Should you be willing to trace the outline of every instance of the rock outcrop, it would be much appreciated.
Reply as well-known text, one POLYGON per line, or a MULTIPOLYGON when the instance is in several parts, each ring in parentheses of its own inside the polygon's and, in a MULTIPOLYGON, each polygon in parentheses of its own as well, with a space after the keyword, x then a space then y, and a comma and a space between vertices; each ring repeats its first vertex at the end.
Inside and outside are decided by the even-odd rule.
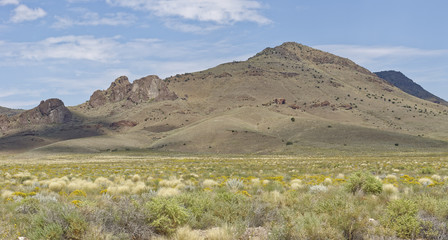
POLYGON ((0 129, 4 131, 15 128, 23 128, 27 126, 33 125, 60 124, 69 122, 72 118, 72 113, 67 109, 62 101, 54 98, 43 101, 36 107, 32 109, 11 117, 8 117, 4 115, 0 116, 0 129))
POLYGON ((173 100, 177 99, 177 95, 169 90, 165 82, 155 75, 152 75, 136 80, 131 84, 126 76, 121 76, 111 83, 110 87, 104 91, 98 90, 93 93, 88 103, 93 108, 99 107, 108 103, 113 103, 126 100, 135 104, 146 102, 153 100, 157 101, 166 100, 173 100))

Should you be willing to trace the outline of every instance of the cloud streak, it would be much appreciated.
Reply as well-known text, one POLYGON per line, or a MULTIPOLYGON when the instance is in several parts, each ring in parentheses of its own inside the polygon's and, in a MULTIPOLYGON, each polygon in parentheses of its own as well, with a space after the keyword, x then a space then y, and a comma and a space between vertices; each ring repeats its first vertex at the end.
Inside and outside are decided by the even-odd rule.
POLYGON ((19 1, 17 0, 0 0, 0 6, 11 5, 18 5, 19 3, 19 1))
POLYGON ((203 22, 213 22, 219 24, 231 24, 237 22, 245 22, 243 21, 254 22, 260 24, 268 24, 272 21, 258 13, 262 6, 258 1, 252 0, 185 0, 106 0, 106 2, 114 6, 127 7, 136 10, 142 10, 150 12, 160 17, 175 17, 187 20, 193 20, 203 22))
POLYGON ((448 50, 444 49, 438 50, 428 50, 398 46, 389 47, 379 46, 371 46, 349 45, 317 45, 319 46, 314 46, 315 48, 330 52, 334 54, 348 58, 355 61, 359 64, 369 64, 373 63, 387 59, 391 61, 399 59, 405 59, 423 57, 436 57, 446 55, 448 55, 448 50))
POLYGON ((47 13, 41 8, 37 8, 33 9, 28 7, 22 4, 18 6, 13 10, 13 15, 10 20, 10 21, 14 23, 18 23, 28 21, 33 21, 43 17, 47 15, 47 13))
POLYGON ((93 12, 86 12, 81 16, 77 19, 72 19, 72 18, 56 16, 56 21, 53 25, 54 28, 66 28, 74 26, 98 26, 102 25, 113 26, 124 26, 129 25, 135 22, 136 18, 134 15, 126 13, 122 13, 106 14, 105 16, 101 16, 97 13, 93 12))

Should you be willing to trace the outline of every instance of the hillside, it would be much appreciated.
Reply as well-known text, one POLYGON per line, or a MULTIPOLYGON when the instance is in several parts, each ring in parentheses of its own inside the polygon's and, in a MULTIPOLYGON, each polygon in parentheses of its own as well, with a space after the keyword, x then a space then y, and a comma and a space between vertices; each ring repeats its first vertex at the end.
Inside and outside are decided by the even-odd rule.
POLYGON ((70 133, 70 129, 90 132, 84 136, 42 145, 37 151, 93 152, 138 149, 198 153, 308 153, 327 151, 355 152, 362 151, 445 151, 448 147, 448 107, 416 98, 410 95, 349 60, 296 43, 286 43, 274 48, 267 48, 246 61, 226 63, 203 71, 178 75, 162 80, 155 76, 149 76, 130 83, 125 76, 117 78, 106 91, 97 90, 86 103, 68 108, 74 117, 70 123, 55 125, 50 129, 41 130, 40 135, 45 136, 47 132, 70 133))
POLYGON ((4 115, 11 116, 18 114, 24 111, 24 110, 17 109, 13 109, 2 107, 0 105, 0 115, 4 115))
POLYGON ((426 90, 418 84, 413 81, 400 72, 392 70, 388 71, 375 72, 376 75, 392 84, 405 92, 422 99, 430 101, 435 103, 442 104, 448 106, 448 102, 434 95, 426 90))

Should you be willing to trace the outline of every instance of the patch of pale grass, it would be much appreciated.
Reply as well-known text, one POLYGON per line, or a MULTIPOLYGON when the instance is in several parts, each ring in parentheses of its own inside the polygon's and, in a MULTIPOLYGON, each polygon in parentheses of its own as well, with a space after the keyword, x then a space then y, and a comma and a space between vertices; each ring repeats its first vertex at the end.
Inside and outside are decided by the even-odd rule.
POLYGON ((2 190, 1 194, 1 198, 4 199, 11 197, 12 197, 13 193, 12 191, 8 190, 2 190))
POLYGON ((322 184, 326 186, 331 185, 333 182, 331 178, 325 178, 322 184))
POLYGON ((430 185, 434 183, 431 179, 427 178, 422 178, 417 181, 421 184, 421 185, 426 186, 430 185))
POLYGON ((66 182, 62 181, 53 181, 55 182, 50 182, 48 185, 49 190, 53 191, 54 192, 59 192, 66 186, 66 182))
POLYGON ((174 177, 173 177, 168 180, 162 180, 159 182, 159 186, 164 187, 169 187, 173 188, 182 183, 181 180, 174 177))
POLYGON ((97 177, 99 178, 95 179, 94 183, 100 187, 102 189, 106 189, 107 187, 112 185, 114 183, 108 179, 104 177, 97 177))
POLYGON ((132 176, 131 179, 133 182, 137 182, 141 180, 141 177, 137 174, 136 174, 132 176))
POLYGON ((260 185, 261 183, 260 179, 258 178, 253 178, 255 179, 251 179, 251 183, 254 185, 260 185))
POLYGON ((125 185, 121 185, 119 186, 111 186, 107 188, 107 192, 112 195, 116 195, 129 194, 131 192, 131 188, 129 186, 125 185))
POLYGON ((219 183, 215 181, 210 179, 207 179, 203 181, 202 186, 205 188, 212 188, 218 185, 219 185, 219 183))
POLYGON ((71 191, 78 190, 88 191, 91 192, 98 191, 100 190, 100 186, 99 185, 87 180, 79 179, 73 179, 67 186, 68 191, 73 192, 71 191))
POLYGON ((175 239, 173 240, 201 240, 205 239, 204 237, 200 236, 200 234, 196 231, 192 230, 189 226, 183 226, 185 227, 178 228, 173 238, 175 239))
POLYGON ((442 181, 442 177, 436 174, 435 174, 431 176, 431 179, 435 181, 440 182, 442 181))
POLYGON ((396 181, 397 181, 397 176, 392 174, 390 174, 385 177, 387 180, 396 181))
POLYGON ((175 196, 179 194, 180 194, 180 190, 176 188, 169 188, 169 187, 167 188, 164 187, 160 188, 157 192, 157 196, 166 197, 170 197, 175 196))
POLYGON ((144 182, 136 182, 132 189, 132 193, 136 194, 140 194, 146 191, 147 189, 147 188, 144 182))
POLYGON ((217 227, 207 230, 206 237, 207 240, 231 240, 235 239, 235 234, 234 234, 232 229, 228 227, 217 227))
POLYGON ((383 192, 388 196, 397 195, 398 193, 399 192, 397 187, 396 187, 392 184, 384 184, 383 187, 383 192))
POLYGON ((262 199, 266 202, 268 202, 275 205, 278 205, 283 203, 285 199, 284 195, 282 195, 279 191, 275 190, 274 191, 268 192, 264 192, 262 195, 262 199))
POLYGON ((336 178, 337 179, 344 179, 345 177, 345 175, 341 173, 337 175, 336 178))

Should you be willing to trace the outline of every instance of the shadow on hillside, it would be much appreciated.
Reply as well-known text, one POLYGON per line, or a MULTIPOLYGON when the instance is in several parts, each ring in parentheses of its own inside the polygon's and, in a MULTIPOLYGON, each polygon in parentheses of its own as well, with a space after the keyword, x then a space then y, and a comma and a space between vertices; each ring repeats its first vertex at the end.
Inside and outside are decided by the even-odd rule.
POLYGON ((0 152, 23 152, 54 143, 66 140, 84 138, 105 135, 105 132, 110 128, 110 122, 96 122, 84 117, 76 116, 71 122, 64 124, 55 124, 44 126, 32 126, 24 130, 17 131, 0 137, 0 152))

